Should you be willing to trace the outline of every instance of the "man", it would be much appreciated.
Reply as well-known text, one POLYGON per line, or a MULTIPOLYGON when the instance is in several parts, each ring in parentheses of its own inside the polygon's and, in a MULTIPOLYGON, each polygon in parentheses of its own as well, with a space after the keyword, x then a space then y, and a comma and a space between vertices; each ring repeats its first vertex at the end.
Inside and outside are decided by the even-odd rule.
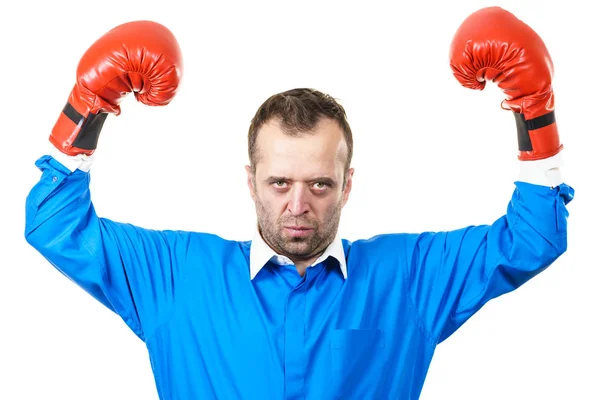
POLYGON ((493 7, 474 12, 461 25, 452 43, 451 64, 456 78, 466 87, 482 88, 487 79, 496 82, 507 96, 503 104, 514 112, 517 124, 521 173, 505 215, 487 226, 472 226, 448 232, 413 234, 388 234, 351 242, 336 235, 341 213, 352 188, 352 134, 343 109, 332 97, 312 89, 295 89, 272 96, 258 109, 249 129, 248 187, 257 209, 257 231, 252 241, 237 242, 206 233, 150 230, 97 217, 89 192, 89 172, 102 124, 108 113, 120 114, 119 101, 132 91, 138 100, 150 105, 166 105, 175 95, 182 69, 179 46, 169 31, 154 22, 135 22, 118 26, 94 43, 82 58, 78 70, 79 79, 49 138, 57 151, 36 161, 43 175, 27 198, 26 239, 55 267, 120 316, 147 345, 160 399, 351 399, 418 399, 436 345, 446 339, 489 300, 516 288, 549 266, 566 250, 566 207, 574 192, 560 177, 559 158, 562 147, 556 126, 551 82, 552 64, 543 42, 529 27, 504 10, 493 7))

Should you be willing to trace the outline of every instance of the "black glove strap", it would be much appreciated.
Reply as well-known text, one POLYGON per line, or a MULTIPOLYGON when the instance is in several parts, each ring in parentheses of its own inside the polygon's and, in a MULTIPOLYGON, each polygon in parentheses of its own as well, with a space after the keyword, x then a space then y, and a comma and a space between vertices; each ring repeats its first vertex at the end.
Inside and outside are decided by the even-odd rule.
POLYGON ((523 114, 513 112, 516 121, 519 151, 533 151, 529 131, 539 129, 552 124, 555 123, 555 115, 554 110, 548 113, 530 120, 526 120, 523 114))
POLYGON ((89 114, 87 118, 80 114, 68 101, 63 110, 63 112, 74 124, 82 126, 79 133, 73 143, 72 146, 85 150, 94 150, 96 149, 99 136, 101 130, 108 113, 89 114))

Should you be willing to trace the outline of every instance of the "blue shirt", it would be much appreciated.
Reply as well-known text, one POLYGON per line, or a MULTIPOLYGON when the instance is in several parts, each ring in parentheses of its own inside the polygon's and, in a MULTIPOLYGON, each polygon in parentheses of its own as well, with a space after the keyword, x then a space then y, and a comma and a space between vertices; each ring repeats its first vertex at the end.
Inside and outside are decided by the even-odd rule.
POLYGON ((219 399, 418 399, 437 344, 446 339, 489 300, 513 290, 546 268, 566 250, 567 206, 575 191, 565 183, 553 188, 517 181, 505 214, 490 225, 472 226, 448 232, 403 233, 379 235, 367 240, 340 241, 347 277, 333 251, 300 276, 293 265, 276 263, 269 257, 251 279, 250 264, 252 241, 230 241, 209 233, 150 230, 98 217, 89 195, 90 174, 79 170, 72 172, 50 156, 42 156, 36 163, 43 176, 27 196, 25 239, 55 267, 120 317, 147 346, 159 396, 162 400, 219 399))

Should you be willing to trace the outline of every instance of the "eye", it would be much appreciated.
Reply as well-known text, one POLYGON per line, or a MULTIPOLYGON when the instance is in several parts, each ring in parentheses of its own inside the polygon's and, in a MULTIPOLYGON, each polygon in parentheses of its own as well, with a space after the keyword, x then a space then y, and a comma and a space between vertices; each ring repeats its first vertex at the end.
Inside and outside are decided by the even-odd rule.
POLYGON ((282 180, 280 180, 272 182, 272 185, 277 188, 285 188, 287 184, 288 183, 282 180))
POLYGON ((314 188, 321 191, 324 190, 329 187, 329 185, 323 182, 315 182, 313 185, 314 188))

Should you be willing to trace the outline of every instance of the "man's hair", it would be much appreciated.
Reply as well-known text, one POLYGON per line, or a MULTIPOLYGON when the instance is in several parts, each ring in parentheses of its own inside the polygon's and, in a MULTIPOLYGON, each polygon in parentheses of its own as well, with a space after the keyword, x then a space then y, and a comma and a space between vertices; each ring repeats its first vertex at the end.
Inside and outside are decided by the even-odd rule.
POLYGON ((248 150, 251 168, 254 172, 259 156, 257 146, 257 138, 259 129, 273 118, 278 120, 285 134, 292 136, 298 136, 303 133, 313 131, 322 118, 329 118, 337 122, 343 132, 347 146, 347 157, 345 167, 344 177, 346 176, 346 172, 350 167, 353 151, 353 142, 351 129, 348 123, 345 110, 336 100, 329 95, 313 89, 303 88, 297 88, 273 95, 260 106, 252 120, 248 134, 248 150))

